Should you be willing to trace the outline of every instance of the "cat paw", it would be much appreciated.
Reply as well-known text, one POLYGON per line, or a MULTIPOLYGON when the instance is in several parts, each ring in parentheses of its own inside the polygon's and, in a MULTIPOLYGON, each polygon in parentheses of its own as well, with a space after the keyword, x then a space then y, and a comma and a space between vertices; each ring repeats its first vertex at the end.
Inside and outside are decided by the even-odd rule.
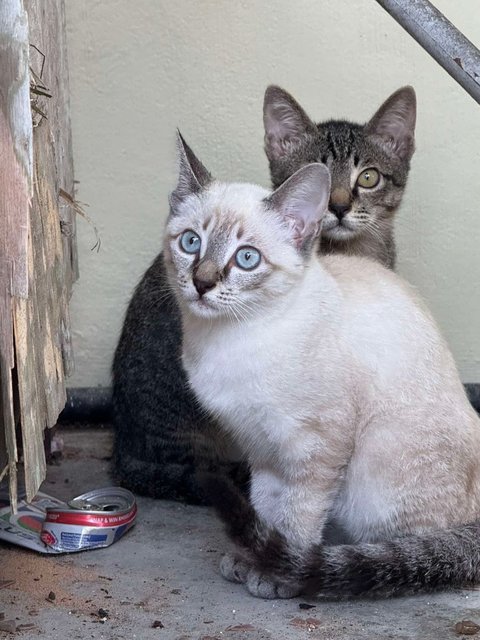
POLYGON ((265 599, 287 599, 295 597, 299 595, 301 591, 300 587, 297 585, 289 585, 285 583, 278 582, 273 579, 262 574, 255 570, 250 570, 247 577, 246 582, 247 589, 251 595, 265 599))
POLYGON ((250 567, 242 558, 233 554, 225 554, 222 558, 220 564, 220 572, 225 579, 231 582, 242 583, 242 584, 246 582, 250 567))

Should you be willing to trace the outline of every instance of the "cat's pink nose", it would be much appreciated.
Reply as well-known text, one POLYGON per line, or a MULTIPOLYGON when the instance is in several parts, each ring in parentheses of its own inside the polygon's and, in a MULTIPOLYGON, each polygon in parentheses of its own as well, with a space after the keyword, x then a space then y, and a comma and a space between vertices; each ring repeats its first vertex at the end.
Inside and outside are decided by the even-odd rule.
POLYGON ((201 297, 207 292, 212 289, 216 286, 217 280, 204 280, 193 276, 193 283, 200 297, 201 297))
POLYGON ((341 221, 345 215, 349 212, 351 208, 352 200, 350 192, 346 189, 342 187, 337 187, 332 189, 328 208, 330 212, 331 212, 336 216, 339 221, 341 221))

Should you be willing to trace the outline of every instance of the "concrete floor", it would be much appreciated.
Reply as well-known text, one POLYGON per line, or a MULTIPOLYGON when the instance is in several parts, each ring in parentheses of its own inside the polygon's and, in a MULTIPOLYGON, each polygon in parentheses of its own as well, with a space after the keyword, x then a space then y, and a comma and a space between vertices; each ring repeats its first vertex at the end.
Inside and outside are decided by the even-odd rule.
MULTIPOLYGON (((218 572, 219 559, 227 544, 220 525, 208 509, 140 498, 138 523, 126 536, 109 548, 59 556, 45 556, 0 543, 0 580, 15 580, 14 585, 0 590, 0 611, 20 625, 35 625, 16 632, 23 639, 51 638, 94 639, 251 640, 269 639, 284 640, 309 638, 371 640, 385 638, 435 640, 458 637, 453 627, 461 620, 480 622, 480 591, 473 590, 384 601, 332 602, 309 601, 314 607, 307 610, 299 606, 305 600, 263 601, 249 596, 242 586, 225 582, 218 572), (46 600, 52 590, 55 594, 55 601, 46 600), (108 618, 99 614, 99 608, 108 611, 108 618)), ((108 458, 112 434, 104 429, 61 431, 65 446, 63 459, 59 466, 49 466, 47 479, 41 489, 65 500, 92 488, 108 485, 108 458)), ((0 638, 14 637, 0 631, 0 638)))

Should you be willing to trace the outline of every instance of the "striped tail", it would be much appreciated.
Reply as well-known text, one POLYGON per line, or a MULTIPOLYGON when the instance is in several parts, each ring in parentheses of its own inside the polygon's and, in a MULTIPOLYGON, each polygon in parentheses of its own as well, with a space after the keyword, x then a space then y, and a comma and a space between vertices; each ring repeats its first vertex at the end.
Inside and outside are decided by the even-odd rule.
POLYGON ((471 586, 480 582, 480 522, 462 525, 443 530, 436 530, 423 535, 407 535, 383 542, 333 546, 315 545, 309 549, 300 551, 290 546, 286 540, 279 532, 267 527, 257 516, 254 509, 233 485, 214 478, 203 479, 202 483, 219 516, 225 523, 228 535, 236 544, 249 550, 255 568, 281 582, 301 585, 304 594, 338 597, 360 596, 385 597, 471 586))

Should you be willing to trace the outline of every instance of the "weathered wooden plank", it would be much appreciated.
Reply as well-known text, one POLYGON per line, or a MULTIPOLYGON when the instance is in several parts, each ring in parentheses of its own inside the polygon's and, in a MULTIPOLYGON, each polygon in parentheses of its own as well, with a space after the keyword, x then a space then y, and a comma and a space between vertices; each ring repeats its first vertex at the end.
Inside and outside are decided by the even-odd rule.
POLYGON ((33 133, 34 188, 30 214, 30 238, 28 248, 29 295, 27 300, 17 299, 14 306, 14 321, 17 371, 27 500, 34 496, 45 476, 45 461, 43 443, 44 428, 53 426, 66 402, 65 375, 72 367, 68 307, 72 284, 77 275, 75 243, 75 221, 73 209, 60 195, 61 189, 73 195, 73 170, 68 102, 68 80, 63 3, 56 0, 25 0, 25 7, 29 17, 32 69, 50 97, 40 97, 36 104, 46 117, 40 117, 33 133))
POLYGON ((45 476, 44 429, 53 426, 66 401, 65 375, 73 368, 68 307, 72 284, 77 276, 77 260, 75 244, 75 215, 70 202, 59 194, 63 191, 72 195, 74 186, 68 96, 68 81, 63 0, 25 0, 25 12, 22 0, 0 0, 0 198, 0 419, 0 475, 8 462, 11 496, 16 501, 16 465, 17 459, 16 426, 21 428, 23 466, 27 499, 34 496, 45 476), (31 97, 33 101, 34 127, 32 132, 31 97), (31 77, 33 81, 32 97, 29 90, 31 77))
POLYGON ((53 150, 45 147, 43 137, 37 130, 35 136, 35 187, 32 205, 31 234, 29 246, 30 290, 28 300, 17 300, 14 308, 16 353, 23 443, 23 453, 27 496, 33 496, 45 476, 45 464, 43 444, 43 430, 54 425, 66 401, 62 347, 62 326, 65 322, 63 311, 68 305, 68 296, 63 284, 64 279, 63 246, 57 198, 51 183, 52 159, 50 155, 53 150))
POLYGON ((27 251, 29 208, 32 180, 32 124, 30 108, 28 54, 29 49, 27 17, 21 0, 3 0, 0 4, 0 94, 0 200, 0 373, 2 418, 4 434, 3 440, 10 469, 10 486, 12 501, 16 505, 16 472, 17 452, 16 448, 12 372, 14 365, 14 343, 12 313, 12 296, 23 297, 28 295, 27 251))

